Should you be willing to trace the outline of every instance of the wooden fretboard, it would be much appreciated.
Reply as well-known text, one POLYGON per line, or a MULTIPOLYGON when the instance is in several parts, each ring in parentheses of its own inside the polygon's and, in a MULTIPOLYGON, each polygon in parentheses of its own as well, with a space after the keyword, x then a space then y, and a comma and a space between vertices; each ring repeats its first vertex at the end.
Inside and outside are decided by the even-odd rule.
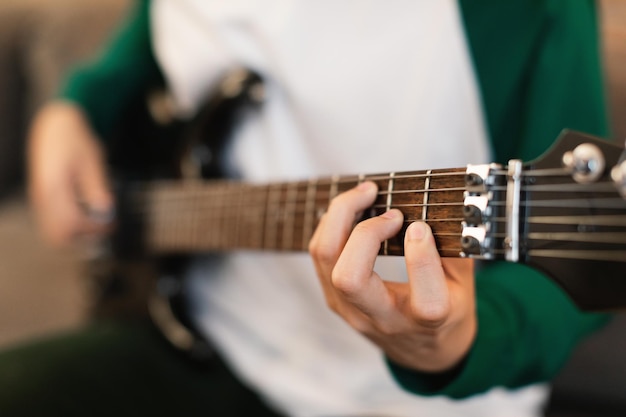
POLYGON ((391 208, 397 208, 405 214, 405 225, 400 234, 381 245, 381 255, 403 255, 404 229, 413 221, 425 221, 432 227, 441 256, 458 257, 461 250, 460 243, 462 227, 465 184, 465 168, 452 169, 327 178, 315 180, 261 185, 229 181, 180 181, 156 182, 141 188, 133 197, 136 214, 141 216, 145 231, 144 244, 149 251, 161 253, 220 251, 243 249, 290 251, 302 251, 306 249, 321 216, 336 195, 353 187, 364 180, 374 181, 380 190, 373 206, 364 213, 364 218, 376 216, 391 208))

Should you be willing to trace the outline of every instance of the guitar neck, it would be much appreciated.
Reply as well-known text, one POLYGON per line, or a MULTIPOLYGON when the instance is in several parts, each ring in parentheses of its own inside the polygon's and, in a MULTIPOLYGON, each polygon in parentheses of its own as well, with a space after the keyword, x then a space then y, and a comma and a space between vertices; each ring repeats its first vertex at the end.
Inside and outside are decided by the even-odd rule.
POLYGON ((441 256, 456 257, 460 255, 466 168, 324 178, 316 180, 259 185, 228 181, 173 181, 155 182, 140 188, 132 197, 135 217, 141 219, 144 231, 142 244, 148 251, 156 253, 182 253, 244 249, 283 251, 305 251, 321 217, 334 197, 366 180, 375 182, 379 189, 375 203, 364 213, 363 219, 376 216, 392 208, 400 209, 405 216, 404 226, 399 234, 381 245, 381 255, 403 255, 403 240, 406 227, 413 221, 424 221, 431 225, 441 256))
POLYGON ((118 224, 111 245, 116 256, 184 254, 242 249, 281 251, 306 251, 310 240, 322 216, 335 196, 367 180, 377 183, 378 194, 373 205, 364 211, 362 219, 374 217, 392 208, 400 210, 404 216, 404 226, 397 235, 381 244, 380 255, 403 255, 405 229, 411 222, 422 221, 430 224, 440 256, 519 262, 545 272, 567 292, 579 307, 587 310, 610 309, 626 306, 626 257, 626 163, 623 148, 583 133, 564 131, 552 148, 539 158, 524 164, 512 159, 506 167, 495 164, 472 165, 462 168, 337 177, 260 185, 229 181, 176 181, 152 182, 136 187, 122 182, 118 202, 118 224))

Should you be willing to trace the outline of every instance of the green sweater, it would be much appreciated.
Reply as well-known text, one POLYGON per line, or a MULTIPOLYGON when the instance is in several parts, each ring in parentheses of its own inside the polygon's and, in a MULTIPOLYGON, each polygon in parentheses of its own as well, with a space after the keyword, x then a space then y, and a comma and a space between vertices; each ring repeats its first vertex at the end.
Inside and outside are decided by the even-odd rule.
MULTIPOLYGON (((528 160, 537 157, 549 146, 563 128, 571 128, 602 136, 608 135, 598 47, 597 25, 594 3, 586 0, 459 0, 470 50, 481 90, 485 116, 496 162, 505 162, 513 157, 528 160)), ((459 398, 482 392, 494 386, 517 387, 551 378, 561 367, 578 341, 607 321, 607 315, 581 313, 557 286, 538 272, 522 265, 493 261, 478 271, 476 279, 477 292, 478 332, 474 345, 461 366, 449 373, 433 375, 419 373, 388 363, 399 384, 409 390, 424 395, 446 395, 459 398)), ((105 140, 117 127, 131 103, 150 86, 163 80, 152 51, 150 40, 149 0, 139 2, 130 19, 99 59, 75 72, 62 90, 62 96, 78 103, 84 108, 94 128, 105 140)))

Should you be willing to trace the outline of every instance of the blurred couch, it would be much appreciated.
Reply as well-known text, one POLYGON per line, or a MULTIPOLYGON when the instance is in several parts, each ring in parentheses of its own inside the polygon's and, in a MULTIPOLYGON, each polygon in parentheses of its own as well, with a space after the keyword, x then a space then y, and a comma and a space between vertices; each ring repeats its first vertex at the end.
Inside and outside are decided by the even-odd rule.
MULTIPOLYGON (((63 322, 34 327, 31 322, 49 316, 59 316, 61 306, 86 296, 84 292, 76 291, 79 281, 55 281, 59 296, 57 304, 42 304, 38 315, 32 316, 34 309, 28 305, 50 298, 51 291, 37 281, 37 270, 60 275, 79 274, 74 256, 66 256, 60 264, 58 252, 51 255, 45 247, 35 245, 34 228, 25 211, 23 192, 23 152, 28 120, 37 108, 55 92, 63 73, 78 61, 96 54, 102 42, 114 28, 133 0, 0 0, 0 199, 0 229, 13 233, 11 242, 1 241, 10 235, 0 233, 0 270, 0 287, 10 279, 12 285, 30 285, 19 302, 25 314, 12 316, 11 324, 0 320, 0 334, 8 331, 1 326, 15 326, 33 331, 12 333, 18 335, 14 339, 0 340, 0 344, 16 342, 63 327, 63 322), (3 251, 3 243, 12 253, 28 252, 29 273, 20 276, 16 258, 3 251), (19 228, 9 229, 5 227, 18 221, 19 228), (5 271, 18 271, 9 276, 5 271)), ((615 322, 581 346, 555 382, 553 395, 547 415, 551 417, 614 417, 626 415, 626 365, 622 365, 626 350, 626 319, 620 315, 615 322)), ((604 0, 602 13, 609 92, 615 138, 626 138, 626 0, 604 0)), ((67 323, 78 326, 82 321, 82 306, 67 316, 67 323)), ((0 296, 0 305, 7 301, 0 296)), ((48 275, 45 280, 57 280, 48 275)))

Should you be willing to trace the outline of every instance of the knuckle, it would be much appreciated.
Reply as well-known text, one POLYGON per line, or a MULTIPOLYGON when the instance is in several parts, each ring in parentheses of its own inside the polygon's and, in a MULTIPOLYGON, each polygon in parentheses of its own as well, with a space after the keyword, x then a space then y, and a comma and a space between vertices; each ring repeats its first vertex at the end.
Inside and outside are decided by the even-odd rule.
POLYGON ((426 303, 428 304, 420 303, 411 303, 410 306, 412 315, 415 321, 421 326, 427 329, 435 330, 441 327, 445 322, 448 316, 449 310, 448 306, 440 302, 426 303))
POLYGON ((312 258, 319 262, 325 263, 334 262, 337 257, 339 253, 339 249, 334 245, 328 244, 324 244, 317 242, 312 242, 309 246, 309 252, 312 258))
POLYGON ((359 289, 359 281, 357 277, 352 274, 347 273, 341 269, 337 267, 333 269, 331 276, 331 280, 332 284, 336 291, 337 291, 344 296, 349 296, 356 293, 359 289))

